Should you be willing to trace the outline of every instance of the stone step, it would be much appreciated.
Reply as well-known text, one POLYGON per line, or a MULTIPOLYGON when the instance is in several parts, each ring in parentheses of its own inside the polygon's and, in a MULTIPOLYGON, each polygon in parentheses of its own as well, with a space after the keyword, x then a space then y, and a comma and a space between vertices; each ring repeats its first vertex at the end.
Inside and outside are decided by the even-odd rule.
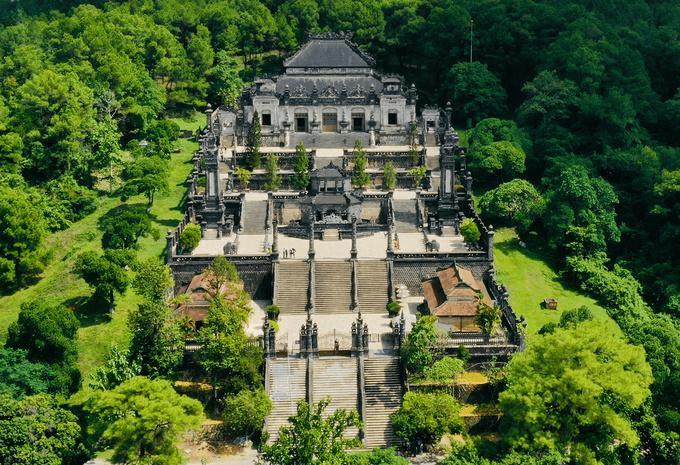
POLYGON ((288 418, 297 412, 297 401, 306 398, 306 379, 307 361, 303 359, 297 359, 286 358, 268 360, 269 391, 268 393, 273 405, 272 411, 266 421, 265 429, 270 435, 270 443, 278 439, 279 427, 288 423, 288 418))
POLYGON ((397 233, 414 233, 418 232, 417 223, 418 225, 418 220, 416 212, 416 203, 415 199, 393 199, 392 205, 394 214, 395 228, 397 233))
POLYGON ((315 310, 317 314, 327 314, 350 313, 352 287, 351 284, 351 263, 348 261, 317 261, 315 264, 315 310))
POLYGON ((359 303, 362 313, 371 314, 382 314, 386 312, 386 306, 388 302, 388 281, 387 264, 385 261, 373 260, 361 260, 357 262, 357 287, 359 303))
POLYGON ((248 235, 259 234, 263 234, 266 225, 265 224, 267 212, 267 200, 249 200, 245 202, 243 209, 243 216, 241 219, 241 224, 243 229, 242 233, 248 235))
MULTIPOLYGON (((358 409, 358 372, 357 359, 353 357, 322 357, 314 360, 313 371, 313 399, 315 403, 326 397, 330 398, 330 403, 326 408, 323 416, 328 417, 337 410, 342 409, 349 411, 358 409)), ((358 433, 358 428, 349 428, 345 433, 345 437, 355 437, 358 433)))
POLYGON ((364 361, 366 404, 366 420, 364 444, 366 448, 383 447, 398 443, 398 439, 393 433, 390 415, 400 407, 402 395, 401 376, 398 357, 387 357, 383 358, 369 358, 364 361))
POLYGON ((281 310, 281 314, 306 314, 307 292, 309 284, 309 264, 305 261, 298 261, 289 260, 279 262, 277 276, 277 303, 281 310))

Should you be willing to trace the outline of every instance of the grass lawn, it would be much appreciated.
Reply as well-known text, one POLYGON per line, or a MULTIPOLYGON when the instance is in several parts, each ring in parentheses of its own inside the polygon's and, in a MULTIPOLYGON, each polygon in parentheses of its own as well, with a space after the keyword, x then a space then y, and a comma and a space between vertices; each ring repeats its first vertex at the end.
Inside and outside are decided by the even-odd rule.
MULTIPOLYGON (((87 387, 89 374, 101 363, 113 345, 125 346, 130 339, 126 325, 127 315, 141 301, 131 288, 116 300, 116 310, 110 318, 105 312, 90 311, 85 304, 92 291, 85 282, 74 274, 72 269, 75 257, 85 251, 92 250, 101 251, 101 233, 97 228, 97 221, 104 214, 121 204, 120 199, 102 196, 95 212, 65 230, 51 235, 46 239, 46 247, 52 252, 52 259, 37 283, 12 295, 0 297, 0 345, 5 342, 9 325, 16 320, 22 302, 40 299, 51 305, 66 304, 73 308, 82 325, 78 332, 79 352, 79 365, 83 378, 83 388, 87 387)), ((195 142, 181 138, 176 144, 180 152, 172 154, 171 168, 169 177, 170 191, 164 195, 156 194, 151 212, 154 217, 154 223, 160 234, 157 240, 152 237, 141 238, 139 242, 138 259, 144 260, 150 257, 164 257, 167 230, 175 228, 183 216, 183 204, 186 193, 186 178, 193 168, 192 155, 199 148, 195 142)), ((191 119, 175 118, 181 129, 195 130, 204 123, 204 116, 197 112, 191 119)), ((146 202, 144 197, 130 199, 127 203, 146 202)))
POLYGON ((524 315, 528 323, 527 330, 528 335, 535 334, 545 323, 558 321, 562 311, 576 308, 585 305, 591 309, 596 318, 609 318, 604 308, 598 305, 596 301, 568 287, 564 282, 539 254, 521 246, 513 229, 498 229, 494 238, 494 253, 496 273, 499 281, 507 287, 510 294, 510 303, 518 316, 524 315), (550 310, 540 307, 544 298, 556 298, 559 302, 558 310, 550 310))

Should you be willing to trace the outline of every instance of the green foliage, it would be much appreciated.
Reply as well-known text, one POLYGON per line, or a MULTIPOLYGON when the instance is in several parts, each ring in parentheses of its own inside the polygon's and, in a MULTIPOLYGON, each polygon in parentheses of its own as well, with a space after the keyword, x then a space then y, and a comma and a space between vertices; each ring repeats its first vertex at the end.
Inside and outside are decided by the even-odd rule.
POLYGON ((603 179, 591 177, 586 169, 579 165, 572 165, 564 168, 556 179, 550 180, 547 195, 548 203, 543 221, 547 228, 552 246, 561 250, 565 249, 569 255, 579 255, 588 256, 600 251, 606 251, 607 244, 620 241, 620 231, 616 223, 616 213, 614 208, 618 201, 617 197, 610 184, 603 179))
POLYGON ((13 349, 8 347, 0 351, 0 396, 4 394, 11 396, 12 398, 19 399, 28 396, 47 392, 49 389, 49 383, 53 373, 47 365, 40 363, 36 363, 30 362, 27 358, 28 354, 26 350, 18 349, 13 349))
POLYGON ((168 166, 167 161, 158 156, 146 157, 140 156, 123 169, 122 178, 126 181, 120 191, 120 196, 123 201, 134 195, 142 194, 146 195, 149 207, 153 204, 154 196, 157 193, 167 193, 169 189, 168 180, 168 166))
POLYGON ((426 446, 435 444, 446 433, 455 433, 463 431, 464 427, 463 421, 459 415, 460 405, 457 400, 447 393, 430 393, 408 392, 404 396, 401 408, 391 416, 395 434, 404 441, 408 450, 413 453, 421 452, 426 446))
POLYGON ((223 256, 219 256, 214 258, 209 267, 203 272, 211 288, 207 290, 214 296, 224 291, 221 289, 225 283, 240 283, 240 278, 235 265, 223 256))
POLYGON ((377 448, 369 452, 361 452, 353 453, 348 455, 345 463, 348 465, 408 465, 409 461, 405 458, 398 455, 397 454, 394 448, 381 449, 377 448))
POLYGON ((217 62, 215 66, 209 70, 210 82, 211 86, 210 93, 212 101, 218 101, 229 106, 235 107, 244 84, 238 72, 238 63, 226 50, 218 50, 216 53, 217 62))
POLYGON ((492 334, 496 328, 500 324, 501 310, 498 305, 489 305, 480 300, 477 305, 477 311, 475 317, 475 321, 483 334, 492 334))
POLYGON ((513 358, 508 368, 507 381, 508 388, 500 396, 500 405, 505 415, 506 425, 504 436, 511 446, 520 450, 558 450, 571 451, 572 460, 578 463, 596 458, 609 464, 615 449, 636 447, 640 441, 625 413, 639 407, 648 396, 652 377, 642 348, 627 344, 616 327, 598 320, 581 322, 577 327, 560 330, 534 339, 526 350, 513 358))
POLYGON ((223 427, 227 437, 234 438, 244 436, 251 438, 257 443, 260 438, 266 417, 268 416, 272 409, 272 403, 268 396, 263 388, 255 390, 243 390, 234 396, 229 396, 224 399, 222 403, 223 407, 222 416, 224 423, 223 427))
POLYGON ((117 264, 111 261, 105 256, 101 256, 93 251, 87 251, 78 256, 74 268, 75 272, 91 286, 95 289, 94 299, 102 302, 112 307, 114 303, 114 292, 124 293, 128 287, 129 281, 127 274, 124 268, 117 264))
POLYGON ((194 223, 191 223, 186 225, 184 229, 180 235, 180 244, 182 249, 185 253, 190 251, 197 247, 202 237, 202 231, 200 226, 194 223))
POLYGON ((107 391, 96 391, 83 404, 83 409, 88 415, 88 434, 96 443, 98 448, 113 448, 113 461, 119 463, 180 464, 183 460, 182 454, 176 446, 182 432, 199 426, 203 416, 203 409, 198 401, 177 394, 170 383, 165 380, 154 380, 138 376, 126 381, 114 389, 107 391))
POLYGON ((347 428, 354 427, 361 427, 360 418, 356 411, 348 412, 342 409, 337 410, 330 415, 324 415, 324 411, 330 401, 327 397, 312 407, 306 401, 298 401, 297 414, 289 418, 290 426, 281 426, 279 436, 272 445, 262 445, 262 463, 269 465, 293 465, 302 464, 317 465, 333 463, 344 463, 347 456, 346 449, 358 446, 358 440, 345 438, 344 433, 347 428))
POLYGON ((434 363, 442 354, 442 345, 446 334, 436 326, 437 316, 425 316, 419 315, 411 331, 407 336, 401 348, 401 355, 402 359, 410 373, 416 374, 421 373, 434 363))
POLYGON ((278 319, 278 317, 280 313, 280 308, 279 306, 275 304, 271 304, 266 307, 266 312, 269 318, 274 320, 278 319))
POLYGON ((539 192, 527 181, 520 179, 514 179, 509 182, 501 184, 496 188, 487 192, 480 198, 479 205, 486 217, 492 220, 501 222, 508 225, 517 227, 521 231, 527 231, 534 221, 541 216, 545 210, 545 201, 539 192))
POLYGON ((427 167, 424 165, 412 168, 408 171, 408 175, 414 177, 414 181, 416 188, 422 187, 422 181, 427 173, 427 167))
POLYGON ((368 162, 368 159, 364 150, 361 140, 357 139, 355 143, 354 152, 355 155, 354 160, 354 175, 352 178, 352 183, 360 188, 364 188, 365 186, 369 185, 371 181, 370 176, 366 171, 366 167, 368 162))
POLYGON ((294 165, 295 175, 293 175, 292 180, 293 185, 299 189, 306 190, 310 182, 309 171, 309 158, 303 142, 301 141, 296 147, 296 160, 294 165))
POLYGON ((471 149, 469 153, 471 159, 470 162, 472 167, 480 170, 488 176, 494 176, 498 181, 502 182, 506 179, 511 179, 516 177, 525 171, 525 165, 526 155, 522 148, 506 140, 492 142, 486 145, 472 145, 471 149))
POLYGON ((282 177, 279 172, 278 160, 278 156, 273 154, 269 154, 266 160, 266 164, 265 168, 267 181, 265 185, 265 189, 274 191, 280 189, 282 182, 282 177))
POLYGON ((141 365, 138 360, 131 359, 129 350, 125 349, 120 350, 117 346, 113 346, 108 354, 104 365, 98 367, 90 378, 89 385, 90 389, 97 390, 110 390, 115 388, 124 382, 141 374, 141 365))
POLYGON ((583 322, 593 320, 594 317, 592 311, 586 306, 582 306, 578 308, 564 311, 561 315, 558 323, 552 322, 544 325, 539 329, 538 334, 544 335, 545 334, 552 334, 559 328, 574 328, 583 322))
POLYGON ((46 254, 43 248, 43 243, 46 233, 46 223, 42 211, 36 208, 28 194, 24 190, 0 186, 0 290, 4 292, 24 286, 32 281, 43 269, 46 262, 46 254))
POLYGON ((148 301, 139 304, 138 308, 131 311, 128 317, 128 326, 132 334, 132 339, 130 343, 130 360, 138 360, 141 365, 141 374, 154 377, 159 376, 168 376, 177 368, 183 357, 184 345, 183 337, 178 320, 173 311, 168 305, 162 302, 152 302, 148 301))
POLYGON ((47 204, 43 207, 46 218, 49 225, 49 229, 53 231, 67 228, 74 222, 79 220, 93 212, 96 207, 95 203, 96 199, 94 192, 82 186, 78 185, 72 176, 66 175, 57 179, 51 180, 45 184, 45 194, 48 199, 47 204))
POLYGON ((77 418, 69 411, 59 407, 54 397, 43 394, 17 400, 5 395, 0 397, 0 462, 4 464, 43 465, 74 465, 84 461, 79 445, 81 430, 77 418))
POLYGON ((49 307, 43 302, 25 302, 21 306, 18 320, 9 327, 6 348, 21 349, 26 350, 28 360, 35 363, 43 363, 48 365, 54 374, 50 381, 50 391, 64 393, 74 392, 80 385, 80 374, 76 364, 78 356, 78 348, 75 340, 77 331, 80 326, 79 322, 70 310, 63 306, 49 307))
POLYGON ((159 236, 158 230, 153 227, 149 213, 143 206, 137 205, 121 205, 114 208, 99 218, 98 223, 99 229, 103 231, 102 240, 102 247, 105 249, 136 249, 139 238, 150 235, 155 238, 159 236))
POLYGON ((172 289, 174 285, 174 281, 171 270, 166 264, 155 258, 150 258, 136 266, 136 273, 132 285, 136 292, 145 299, 154 302, 162 302, 166 300, 168 295, 168 291, 172 289))
POLYGON ((235 174, 239 182, 242 186, 244 188, 248 188, 248 186, 250 182, 252 174, 252 172, 245 168, 240 167, 235 169, 235 174))
POLYGON ((247 138, 246 151, 248 155, 247 162, 247 167, 250 171, 261 167, 260 149, 261 145, 261 125, 258 112, 255 111, 252 118, 247 138))
POLYGON ((470 218, 466 218, 460 225, 460 230, 461 234, 466 242, 473 243, 479 241, 481 233, 477 225, 474 220, 470 218))
POLYGON ((388 312, 388 314, 392 317, 398 315, 401 309, 401 305, 400 303, 395 301, 392 301, 387 303, 386 308, 388 312))
POLYGON ((392 190, 396 187, 397 178, 397 174, 396 169, 392 161, 389 161, 384 168, 384 174, 383 172, 385 186, 387 189, 392 190))
POLYGON ((453 65, 448 72, 446 90, 455 111, 454 115, 458 115, 458 123, 464 122, 464 118, 469 118, 474 123, 493 116, 503 116, 507 111, 506 101, 507 95, 499 80, 488 68, 486 64, 476 62, 463 62, 453 65))
POLYGON ((444 357, 425 369, 423 373, 423 376, 425 380, 437 383, 450 385, 454 382, 456 377, 464 371, 465 362, 461 359, 444 356, 444 357))

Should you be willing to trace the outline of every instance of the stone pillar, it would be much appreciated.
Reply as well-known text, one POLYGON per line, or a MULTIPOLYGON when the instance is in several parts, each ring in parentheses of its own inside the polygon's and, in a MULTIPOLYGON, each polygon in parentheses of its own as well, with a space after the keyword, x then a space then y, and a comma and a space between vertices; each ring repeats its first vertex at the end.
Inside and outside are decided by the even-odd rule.
POLYGON ((279 256, 278 243, 278 223, 276 219, 275 218, 272 222, 272 231, 273 235, 272 248, 272 258, 276 260, 277 260, 279 256))
POLYGON ((360 311, 358 299, 358 283, 357 262, 354 258, 351 261, 352 269, 351 274, 352 272, 352 291, 351 308, 352 312, 360 311))
POLYGON ((315 288, 315 274, 314 270, 315 266, 313 259, 308 259, 308 281, 309 283, 307 291, 307 299, 306 310, 309 316, 310 315, 315 313, 314 301, 315 299, 314 286, 315 288))
POLYGON ((205 113, 206 117, 206 127, 208 130, 212 130, 211 117, 213 111, 210 103, 208 103, 206 107, 205 113))
POLYGON ((264 358, 275 358, 276 354, 275 339, 275 330, 271 327, 267 318, 266 317, 263 327, 263 342, 264 358))
POLYGON ((310 222, 309 243, 309 245, 308 256, 310 260, 314 259, 315 255, 314 242, 314 228, 313 217, 310 222))
POLYGON ((352 323, 352 354, 355 356, 362 357, 368 353, 368 331, 367 324, 363 320, 360 312, 358 313, 357 320, 352 323))
POLYGON ((466 197, 468 200, 472 199, 472 176, 470 172, 471 171, 467 171, 466 176, 466 197))
POLYGON ((493 255, 494 237, 494 233, 493 226, 489 225, 487 229, 487 256, 489 261, 493 263, 494 253, 493 255))
POLYGON ((167 244, 166 255, 166 261, 168 264, 172 262, 172 257, 174 252, 175 242, 175 235, 173 231, 168 229, 166 237, 167 244))
POLYGON ((387 243, 388 241, 387 248, 387 254, 388 258, 393 256, 394 252, 393 243, 393 228, 392 224, 388 224, 387 243))
POLYGON ((357 227, 356 222, 357 220, 355 216, 352 216, 352 230, 351 241, 352 239, 351 258, 353 259, 357 259, 358 252, 357 245, 357 227))

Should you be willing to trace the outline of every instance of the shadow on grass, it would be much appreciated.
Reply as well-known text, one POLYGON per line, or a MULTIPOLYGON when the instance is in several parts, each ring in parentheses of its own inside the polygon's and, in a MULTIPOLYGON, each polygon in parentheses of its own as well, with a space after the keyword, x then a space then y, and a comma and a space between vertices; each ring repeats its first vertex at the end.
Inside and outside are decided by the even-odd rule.
POLYGON ((153 221, 159 225, 167 227, 167 228, 174 229, 180 224, 181 220, 175 219, 154 219, 153 221))
POLYGON ((111 322, 111 315, 108 304, 92 296, 78 296, 64 301, 64 305, 70 308, 80 323, 82 328, 111 322))

